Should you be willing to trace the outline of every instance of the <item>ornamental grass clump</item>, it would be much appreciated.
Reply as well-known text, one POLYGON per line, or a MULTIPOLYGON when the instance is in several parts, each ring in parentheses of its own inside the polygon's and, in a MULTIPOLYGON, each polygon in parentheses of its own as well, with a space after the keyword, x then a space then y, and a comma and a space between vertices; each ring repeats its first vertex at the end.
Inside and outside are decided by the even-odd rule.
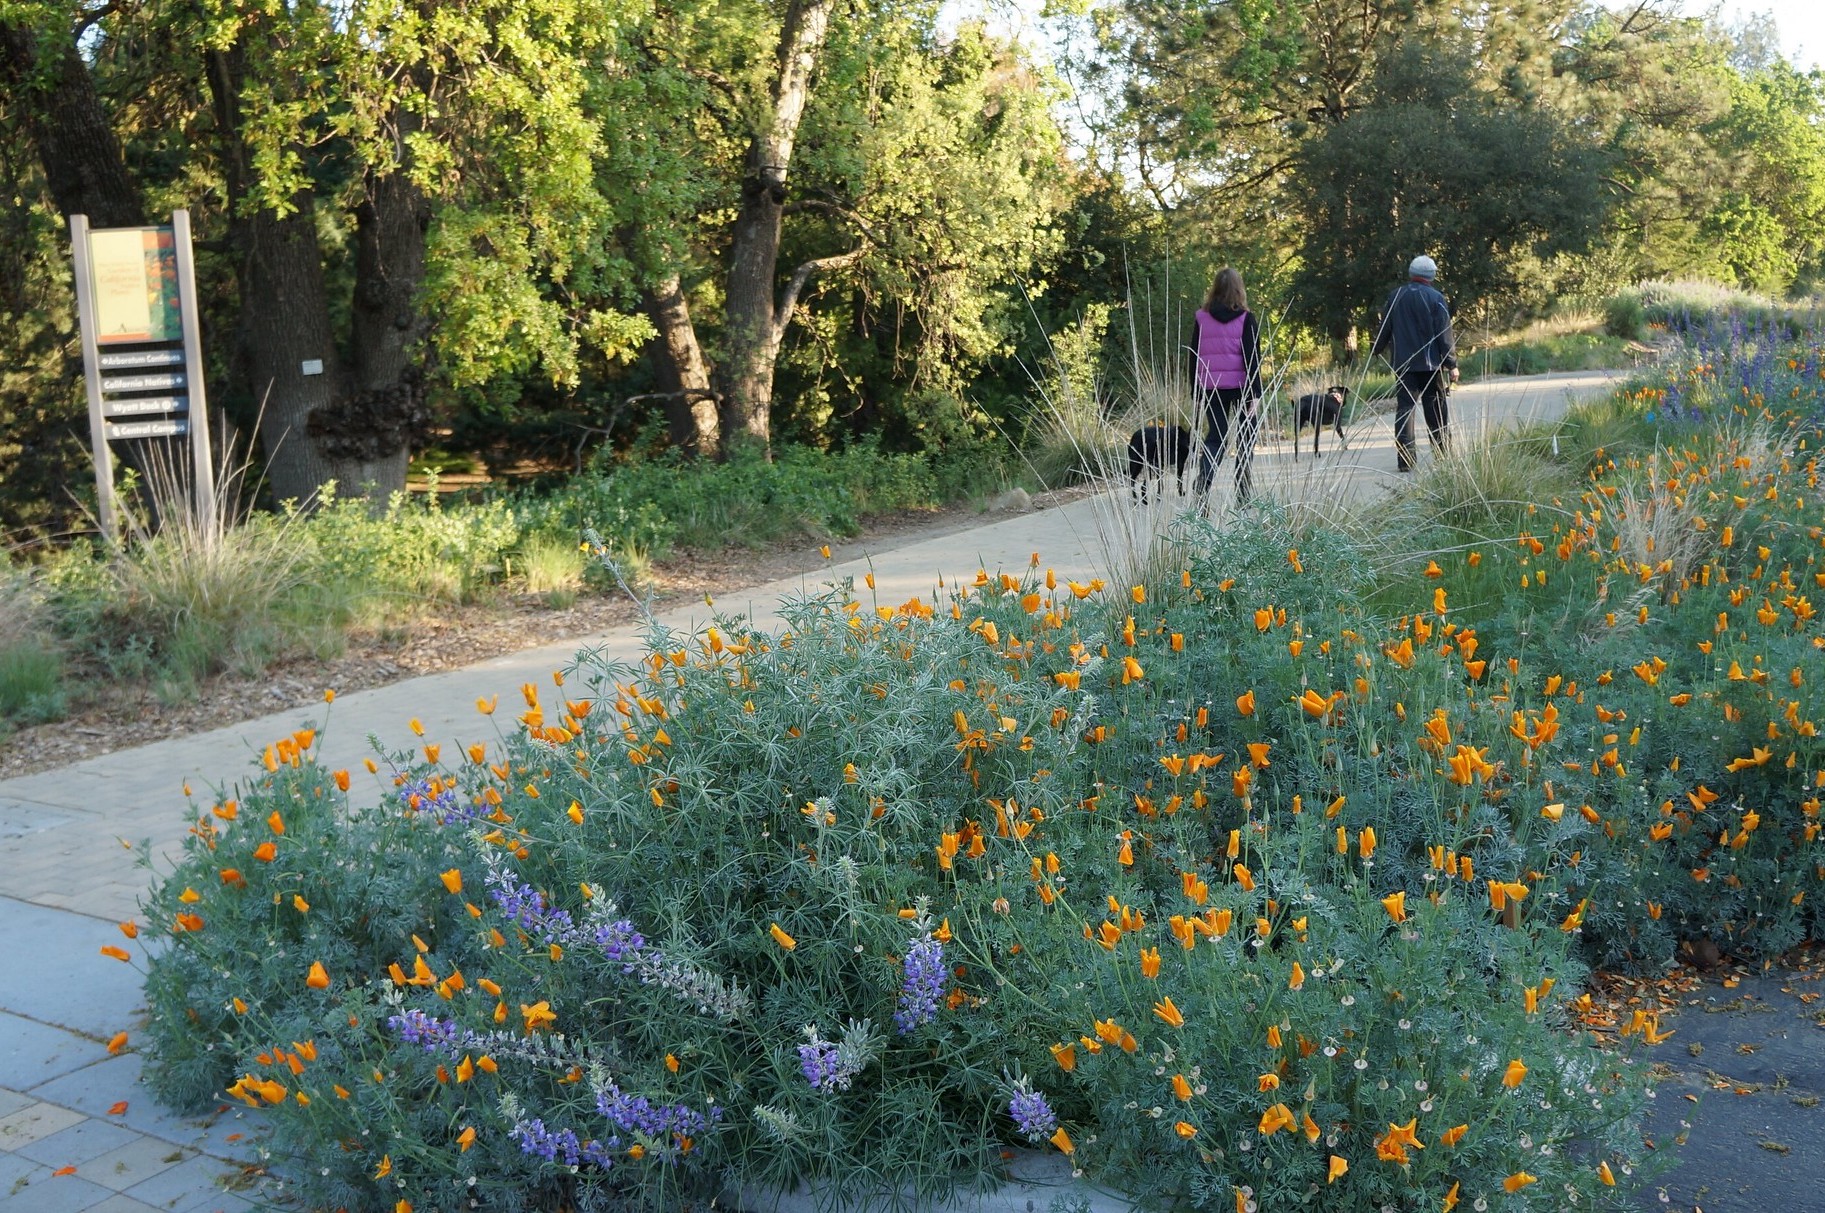
POLYGON ((1792 405, 1745 401, 1741 424, 1664 426, 1659 450, 1615 448, 1503 532, 1369 561, 1348 537, 1262 510, 1247 530, 1183 522, 1177 576, 1142 586, 985 571, 931 600, 883 601, 865 580, 790 604, 778 635, 727 617, 691 636, 655 631, 633 665, 587 653, 508 711, 486 702, 473 744, 376 753, 367 772, 322 771, 308 730, 276 743, 252 778, 198 806, 195 831, 129 933, 155 942, 148 1076, 168 1098, 232 1097, 268 1110, 272 1150, 306 1202, 357 1209, 746 1206, 804 1184, 825 1201, 872 1199, 913 1209, 1004 1172, 1006 1148, 1040 1148, 1084 1175, 1166 1208, 1621 1208, 1649 1165, 1636 1125, 1648 1082, 1634 1051, 1671 1031, 1645 1012, 1618 1019, 1581 989, 1590 963, 1661 966, 1681 939, 1710 938, 1737 955, 1771 955, 1818 931, 1825 886, 1816 596, 1825 591, 1816 462, 1789 421, 1817 405, 1817 355, 1795 350, 1792 405))

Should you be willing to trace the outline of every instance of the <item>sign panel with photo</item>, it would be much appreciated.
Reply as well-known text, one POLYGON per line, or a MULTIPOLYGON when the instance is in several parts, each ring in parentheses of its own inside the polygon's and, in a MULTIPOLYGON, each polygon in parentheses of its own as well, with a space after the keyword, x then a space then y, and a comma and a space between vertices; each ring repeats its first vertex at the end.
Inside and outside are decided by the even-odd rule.
POLYGON ((176 341, 182 340, 177 261, 174 235, 170 227, 90 230, 89 247, 97 345, 176 341))

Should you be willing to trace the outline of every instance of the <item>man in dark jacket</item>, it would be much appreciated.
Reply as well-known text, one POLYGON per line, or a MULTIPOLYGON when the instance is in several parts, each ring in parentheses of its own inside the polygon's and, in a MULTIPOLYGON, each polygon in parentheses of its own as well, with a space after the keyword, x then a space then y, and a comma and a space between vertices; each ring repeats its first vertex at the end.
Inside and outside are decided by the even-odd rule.
POLYGON ((1371 353, 1386 355, 1396 374, 1398 392, 1395 418, 1397 470, 1402 473, 1413 471, 1413 412, 1416 401, 1421 407, 1434 451, 1441 454, 1447 449, 1449 417, 1446 390, 1458 377, 1449 305, 1433 284, 1438 269, 1432 257, 1420 254, 1409 265, 1409 281, 1390 296, 1371 353))

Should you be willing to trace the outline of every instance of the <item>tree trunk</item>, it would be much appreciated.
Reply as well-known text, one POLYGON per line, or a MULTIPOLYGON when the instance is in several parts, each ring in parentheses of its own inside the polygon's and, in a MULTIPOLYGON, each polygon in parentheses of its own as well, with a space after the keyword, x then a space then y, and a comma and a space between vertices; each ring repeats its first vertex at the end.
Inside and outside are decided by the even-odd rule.
MULTIPOLYGON (((366 195, 356 208, 357 233, 349 367, 345 392, 309 415, 306 427, 312 445, 329 459, 354 466, 360 487, 373 482, 378 495, 403 488, 411 440, 429 422, 419 350, 426 326, 416 304, 426 265, 426 235, 432 214, 428 201, 400 170, 381 176, 369 173, 366 195)), ((342 482, 351 491, 359 485, 342 482)))
POLYGON ((673 445, 694 456, 717 458, 722 451, 717 395, 712 388, 708 368, 699 344, 679 275, 673 270, 642 293, 644 307, 659 335, 652 349, 661 391, 667 395, 668 428, 673 445))
MULTIPOLYGON (((12 22, 0 22, 0 86, 21 102, 15 110, 41 164, 54 205, 65 218, 84 214, 93 228, 139 227, 147 222, 143 195, 124 163, 120 144, 93 79, 73 40, 64 36, 53 42, 39 32, 12 22)), ((188 438, 156 438, 117 442, 112 449, 120 462, 137 473, 144 490, 137 501, 143 524, 155 531, 163 525, 166 507, 188 501, 192 490, 188 438)))
POLYGON ((308 433, 312 413, 328 407, 347 392, 347 375, 340 360, 329 319, 328 299, 317 238, 313 196, 305 192, 292 199, 297 209, 283 218, 259 208, 236 218, 233 237, 240 255, 240 320, 237 333, 241 366, 259 408, 259 430, 265 458, 265 474, 273 499, 311 506, 323 485, 334 480, 341 496, 359 495, 368 482, 379 488, 394 488, 389 468, 348 466, 325 453, 308 433), (320 364, 320 373, 305 374, 306 364, 320 364))
POLYGON ((770 405, 776 358, 803 279, 799 274, 784 300, 775 302, 775 281, 788 173, 794 144, 828 29, 835 0, 792 0, 785 15, 768 111, 749 144, 744 167, 739 209, 733 224, 726 296, 727 346, 723 432, 729 442, 739 437, 766 447, 770 438, 770 405))
POLYGON ((83 214, 97 228, 137 226, 145 222, 144 200, 123 161, 119 144, 91 76, 74 43, 67 38, 50 47, 35 32, 11 22, 0 22, 0 82, 9 94, 24 101, 17 111, 38 153, 50 194, 62 215, 83 214))
POLYGON ((411 299, 423 277, 428 205, 401 175, 369 179, 367 195, 357 209, 357 276, 350 364, 345 367, 333 327, 311 192, 295 194, 285 216, 247 201, 253 172, 251 150, 243 139, 240 86, 246 49, 238 45, 209 56, 208 81, 222 138, 226 184, 235 208, 230 234, 239 256, 239 362, 259 409, 267 482, 274 499, 311 506, 324 485, 334 481, 339 496, 370 496, 378 502, 405 486, 408 433, 422 410, 422 390, 408 353, 417 334, 411 299))

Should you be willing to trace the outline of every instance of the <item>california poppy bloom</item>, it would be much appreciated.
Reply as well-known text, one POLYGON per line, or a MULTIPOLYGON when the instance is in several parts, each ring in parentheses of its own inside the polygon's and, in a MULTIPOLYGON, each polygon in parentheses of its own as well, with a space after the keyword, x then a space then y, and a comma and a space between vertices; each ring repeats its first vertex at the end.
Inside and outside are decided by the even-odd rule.
POLYGON ((1258 1132, 1264 1136, 1269 1136, 1281 1129, 1292 1129, 1297 1123, 1297 1119, 1284 1103, 1275 1103, 1263 1113, 1258 1124, 1258 1132))

